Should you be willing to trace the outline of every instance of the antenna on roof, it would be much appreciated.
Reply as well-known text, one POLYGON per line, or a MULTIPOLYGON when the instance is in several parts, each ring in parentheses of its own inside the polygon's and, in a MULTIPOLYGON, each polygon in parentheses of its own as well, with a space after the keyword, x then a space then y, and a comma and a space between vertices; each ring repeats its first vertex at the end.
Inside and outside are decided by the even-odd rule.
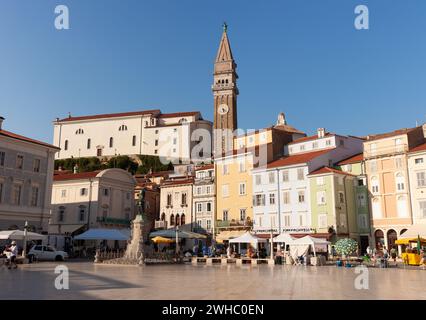
POLYGON ((71 112, 68 112, 68 118, 71 118, 71 112))

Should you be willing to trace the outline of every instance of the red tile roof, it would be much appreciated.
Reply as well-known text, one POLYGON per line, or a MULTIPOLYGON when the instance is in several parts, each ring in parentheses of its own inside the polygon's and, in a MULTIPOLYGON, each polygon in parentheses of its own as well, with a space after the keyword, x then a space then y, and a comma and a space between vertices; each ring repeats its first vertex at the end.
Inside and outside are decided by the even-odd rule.
POLYGON ((67 122, 83 120, 91 120, 96 119, 113 118, 131 116, 135 116, 149 114, 159 114, 161 110, 155 109, 151 110, 148 110, 131 112, 115 113, 105 114, 93 115, 85 116, 73 117, 69 117, 62 119, 56 122, 67 122))
POLYGON ((195 116, 201 113, 198 111, 194 111, 192 112, 184 112, 170 113, 160 114, 159 117, 162 118, 180 117, 191 116, 195 116))
POLYGON ((341 161, 336 164, 338 165, 343 165, 357 163, 363 161, 363 153, 358 153, 360 154, 357 154, 341 161))
POLYGON ((204 170, 214 169, 214 164, 208 164, 210 165, 205 165, 195 169, 197 170, 195 171, 204 170))
POLYGON ((409 150, 411 151, 408 152, 412 153, 413 152, 426 151, 426 143, 419 145, 409 150))
POLYGON ((267 166, 267 168, 272 168, 290 165, 306 163, 312 160, 317 157, 330 152, 333 148, 323 150, 319 151, 302 153, 283 157, 277 160, 270 162, 267 166))
POLYGON ((355 176, 349 173, 338 170, 333 168, 327 167, 323 167, 310 173, 309 176, 322 174, 333 173, 346 175, 351 176, 355 176))
POLYGON ((87 179, 96 177, 101 171, 95 171, 91 172, 75 173, 56 174, 54 175, 53 180, 56 181, 75 180, 87 179))
POLYGON ((36 140, 23 136, 4 130, 0 130, 0 136, 4 136, 10 138, 19 140, 30 143, 36 144, 50 148, 51 148, 59 150, 61 149, 57 147, 50 144, 49 144, 36 140))
POLYGON ((166 187, 178 185, 188 184, 192 184, 194 181, 194 180, 191 176, 191 178, 175 180, 171 180, 163 181, 163 184, 162 182, 161 187, 166 187))
POLYGON ((400 135, 409 133, 417 129, 419 127, 415 127, 413 128, 407 128, 401 129, 386 133, 381 134, 369 135, 367 137, 367 141, 377 140, 380 139, 392 137, 400 135))
MULTIPOLYGON (((303 142, 314 140, 318 139, 318 135, 311 135, 313 136, 304 137, 297 139, 289 143, 289 145, 292 144, 303 142)), ((324 139, 325 137, 329 137, 336 136, 334 135, 336 134, 327 132, 326 134, 325 132, 324 139)))

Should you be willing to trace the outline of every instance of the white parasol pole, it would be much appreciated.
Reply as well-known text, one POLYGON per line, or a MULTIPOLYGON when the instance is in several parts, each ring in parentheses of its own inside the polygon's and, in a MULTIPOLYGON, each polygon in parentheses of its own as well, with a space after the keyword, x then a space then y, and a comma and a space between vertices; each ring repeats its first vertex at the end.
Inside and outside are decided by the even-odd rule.
POLYGON ((180 227, 176 226, 176 254, 180 253, 179 252, 179 243, 178 232, 179 228, 180 227))
POLYGON ((23 246, 22 257, 25 257, 26 255, 26 249, 27 239, 27 235, 28 221, 25 221, 24 233, 23 246))
POLYGON ((270 254, 272 261, 274 257, 273 256, 273 237, 272 222, 272 216, 270 216, 271 220, 271 227, 270 231, 271 229, 270 236, 270 243, 271 241, 270 248, 271 251, 270 254))

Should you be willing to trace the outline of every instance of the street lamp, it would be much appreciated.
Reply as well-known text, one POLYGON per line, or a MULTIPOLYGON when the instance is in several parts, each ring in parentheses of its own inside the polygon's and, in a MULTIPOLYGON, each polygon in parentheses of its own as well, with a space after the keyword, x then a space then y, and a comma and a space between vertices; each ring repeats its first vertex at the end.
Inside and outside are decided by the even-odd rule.
POLYGON ((26 251, 27 237, 28 221, 25 221, 24 232, 23 246, 22 257, 25 257, 26 255, 26 251))

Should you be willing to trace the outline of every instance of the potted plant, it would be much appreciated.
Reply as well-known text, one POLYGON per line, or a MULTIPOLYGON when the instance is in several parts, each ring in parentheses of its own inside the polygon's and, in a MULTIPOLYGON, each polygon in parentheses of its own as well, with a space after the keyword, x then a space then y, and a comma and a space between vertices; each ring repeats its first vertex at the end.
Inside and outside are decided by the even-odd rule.
POLYGON ((341 239, 336 242, 335 247, 337 253, 342 256, 342 259, 347 259, 347 266, 349 267, 351 266, 349 262, 349 255, 355 252, 356 252, 357 248, 358 248, 358 244, 355 240, 348 238, 343 238, 345 239, 341 239))

